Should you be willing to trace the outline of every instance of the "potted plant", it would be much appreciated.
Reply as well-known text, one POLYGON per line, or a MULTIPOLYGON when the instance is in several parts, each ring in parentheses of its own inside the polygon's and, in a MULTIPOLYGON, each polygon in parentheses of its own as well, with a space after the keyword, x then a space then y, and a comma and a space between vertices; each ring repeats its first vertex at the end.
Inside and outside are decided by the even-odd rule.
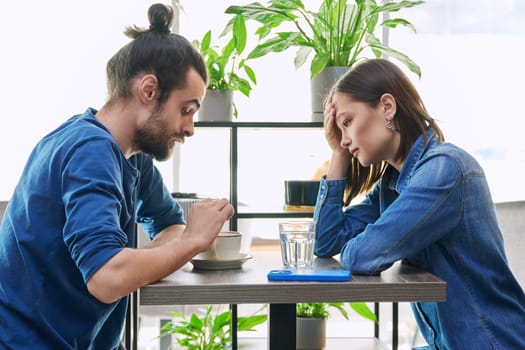
MULTIPOLYGON (((296 311, 297 320, 296 321, 297 328, 296 335, 296 349, 323 349, 326 344, 326 321, 330 316, 330 309, 333 308, 337 309, 345 319, 349 318, 348 312, 343 302, 333 302, 329 303, 301 303, 297 304, 296 311)), ((351 308, 363 317, 372 321, 376 322, 376 317, 365 302, 351 302, 349 304, 351 308)))
MULTIPOLYGON (((221 311, 220 307, 215 308, 211 305, 206 307, 204 314, 200 316, 194 312, 189 318, 182 313, 174 311, 170 313, 175 317, 181 321, 177 322, 168 322, 161 327, 161 337, 172 334, 177 336, 176 340, 179 345, 188 350, 223 350, 230 349, 232 340, 231 323, 231 311, 221 311)), ((237 331, 254 331, 254 327, 267 321, 267 314, 257 314, 267 306, 263 307, 250 316, 242 317, 237 317, 237 331)))
POLYGON ((226 9, 226 13, 244 16, 248 20, 253 20, 261 24, 256 31, 260 42, 246 57, 250 59, 260 57, 272 52, 281 52, 293 47, 298 48, 294 61, 296 69, 300 67, 308 60, 310 54, 314 53, 310 66, 310 76, 312 80, 312 113, 322 115, 322 104, 328 90, 345 71, 359 60, 372 55, 378 57, 384 54, 395 58, 420 77, 420 67, 406 55, 381 43, 376 34, 377 30, 382 27, 394 28, 400 25, 415 30, 414 26, 404 18, 385 18, 380 21, 380 15, 389 15, 404 8, 409 8, 420 4, 425 1, 389 1, 379 4, 374 0, 322 0, 318 11, 307 9, 301 0, 271 0, 264 5, 256 2, 240 6, 231 6, 226 9), (281 30, 282 27, 293 29, 281 30))
POLYGON ((243 16, 236 15, 221 33, 220 38, 228 37, 226 44, 222 47, 216 44, 212 44, 212 30, 207 31, 200 41, 194 39, 193 43, 198 49, 202 55, 206 63, 209 76, 209 80, 207 88, 207 92, 199 112, 199 120, 231 120, 233 116, 238 117, 238 111, 233 100, 233 91, 239 91, 248 98, 252 89, 252 84, 256 85, 256 77, 253 69, 246 65, 246 59, 242 57, 246 46, 246 25, 243 16))

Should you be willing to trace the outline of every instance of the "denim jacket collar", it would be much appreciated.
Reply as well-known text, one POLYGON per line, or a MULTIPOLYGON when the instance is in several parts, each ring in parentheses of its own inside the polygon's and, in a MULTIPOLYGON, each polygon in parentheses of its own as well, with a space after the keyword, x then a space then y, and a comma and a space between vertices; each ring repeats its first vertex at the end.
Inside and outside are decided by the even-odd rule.
POLYGON ((436 134, 431 129, 427 129, 425 135, 420 135, 411 148, 408 155, 405 160, 400 173, 393 172, 389 179, 388 188, 399 193, 408 185, 414 171, 417 163, 421 158, 431 143, 436 142, 436 134))

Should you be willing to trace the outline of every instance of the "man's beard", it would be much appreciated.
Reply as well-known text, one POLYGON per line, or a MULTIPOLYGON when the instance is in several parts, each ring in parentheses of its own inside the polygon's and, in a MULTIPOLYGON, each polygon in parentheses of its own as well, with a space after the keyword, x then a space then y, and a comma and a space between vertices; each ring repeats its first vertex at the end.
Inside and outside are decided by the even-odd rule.
POLYGON ((166 160, 171 156, 173 149, 172 143, 177 142, 184 143, 184 135, 179 134, 173 135, 166 134, 168 129, 166 121, 162 119, 158 110, 151 115, 143 126, 136 133, 134 139, 134 145, 143 152, 148 154, 158 161, 162 161, 166 160))

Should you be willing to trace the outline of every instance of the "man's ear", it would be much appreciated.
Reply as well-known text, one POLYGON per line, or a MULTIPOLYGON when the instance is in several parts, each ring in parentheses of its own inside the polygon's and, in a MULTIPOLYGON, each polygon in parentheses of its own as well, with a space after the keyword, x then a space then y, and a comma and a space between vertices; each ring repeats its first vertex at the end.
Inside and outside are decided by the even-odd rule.
POLYGON ((136 91, 139 99, 143 104, 147 105, 155 102, 158 97, 159 91, 158 85, 158 81, 156 76, 151 74, 146 74, 140 78, 136 87, 136 91))
POLYGON ((384 114, 385 116, 390 117, 394 116, 396 114, 397 108, 396 101, 394 97, 394 96, 389 93, 386 93, 381 96, 380 100, 380 104, 381 110, 384 114))

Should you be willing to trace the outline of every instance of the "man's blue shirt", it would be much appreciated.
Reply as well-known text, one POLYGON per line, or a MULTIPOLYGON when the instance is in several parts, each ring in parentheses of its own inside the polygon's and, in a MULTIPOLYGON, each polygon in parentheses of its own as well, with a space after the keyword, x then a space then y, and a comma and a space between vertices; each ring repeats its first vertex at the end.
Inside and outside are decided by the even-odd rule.
POLYGON ((427 143, 421 135, 411 149, 399 174, 392 166, 362 202, 343 209, 342 202, 345 180, 321 181, 314 217, 317 232, 315 255, 328 257, 339 254, 342 265, 356 274, 378 274, 400 259, 420 266, 447 282, 447 302, 441 303, 428 302, 412 304, 416 320, 431 349, 470 349, 474 350, 495 349, 525 349, 525 295, 509 268, 504 250, 502 234, 498 226, 495 209, 483 171, 473 157, 451 144, 438 142, 432 132, 426 132, 427 143))
POLYGON ((41 140, 31 154, 6 210, 0 230, 0 349, 114 349, 118 346, 126 313, 127 297, 111 304, 101 303, 88 292, 86 283, 97 270, 125 247, 135 247, 135 226, 138 221, 152 238, 168 225, 184 223, 180 206, 173 200, 151 158, 144 154, 138 154, 126 159, 109 132, 95 117, 96 110, 88 109, 85 113, 72 118, 41 140))

